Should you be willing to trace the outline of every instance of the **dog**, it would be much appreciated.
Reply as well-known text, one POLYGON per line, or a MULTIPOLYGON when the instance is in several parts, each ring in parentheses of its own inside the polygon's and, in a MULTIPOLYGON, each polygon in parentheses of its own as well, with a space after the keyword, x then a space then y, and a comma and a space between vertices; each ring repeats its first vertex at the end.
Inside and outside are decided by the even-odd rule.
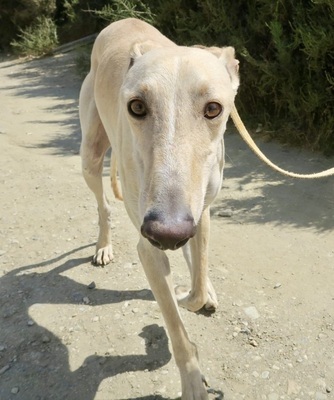
MULTIPOLYGON (((111 166, 112 185, 116 198, 123 198, 127 213, 139 233, 138 253, 150 286, 162 312, 170 338, 176 363, 180 372, 182 391, 182 400, 204 400, 208 398, 205 381, 200 369, 196 345, 190 341, 179 312, 179 305, 194 312, 204 308, 213 312, 218 306, 217 296, 208 275, 208 248, 210 225, 210 205, 221 188, 224 164, 224 134, 230 114, 250 147, 261 157, 261 153, 245 130, 234 106, 235 97, 239 86, 239 64, 233 47, 186 47, 178 46, 149 24, 136 19, 126 19, 111 24, 100 33, 93 46, 90 71, 84 81, 80 92, 79 109, 82 132, 81 154, 83 175, 88 186, 95 195, 98 204, 99 222, 99 235, 93 262, 100 265, 108 264, 113 258, 111 239, 111 209, 103 189, 102 174, 104 155, 112 147, 111 166), (191 287, 187 290, 180 288, 174 290, 166 250, 175 250, 181 247, 191 274, 191 287), (122 192, 118 187, 116 175, 118 169, 122 192)), ((293 176, 302 176, 278 169, 293 176)))

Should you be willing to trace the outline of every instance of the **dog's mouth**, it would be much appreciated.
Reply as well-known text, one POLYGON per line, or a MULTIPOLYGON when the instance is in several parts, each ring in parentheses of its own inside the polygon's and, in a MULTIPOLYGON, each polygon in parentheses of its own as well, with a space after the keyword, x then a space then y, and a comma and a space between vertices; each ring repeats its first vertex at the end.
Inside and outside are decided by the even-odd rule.
POLYGON ((159 249, 164 251, 167 250, 176 250, 180 248, 186 244, 188 242, 189 238, 184 239, 173 245, 173 247, 169 247, 165 245, 163 245, 157 241, 151 238, 147 237, 143 235, 143 236, 147 238, 150 243, 155 247, 159 249))

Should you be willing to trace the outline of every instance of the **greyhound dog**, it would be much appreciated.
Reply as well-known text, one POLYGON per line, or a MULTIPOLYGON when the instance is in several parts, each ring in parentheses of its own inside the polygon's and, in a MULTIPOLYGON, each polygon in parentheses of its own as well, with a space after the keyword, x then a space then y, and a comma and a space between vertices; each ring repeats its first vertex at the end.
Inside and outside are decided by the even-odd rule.
POLYGON ((182 400, 203 400, 208 398, 205 381, 200 369, 196 347, 190 340, 180 316, 178 305, 195 312, 204 308, 214 311, 218 304, 216 294, 208 276, 208 247, 210 223, 209 206, 221 188, 224 163, 224 147, 223 136, 230 113, 241 133, 252 149, 263 159, 260 152, 247 134, 234 106, 234 102, 239 84, 238 65, 233 47, 216 48, 188 47, 177 46, 152 26, 136 19, 125 19, 111 24, 98 35, 92 51, 91 70, 84 81, 80 94, 80 118, 82 130, 81 154, 83 174, 88 186, 94 193, 98 204, 99 222, 99 232, 94 263, 102 265, 108 264, 113 258, 111 239, 111 209, 103 190, 102 179, 103 158, 108 148, 112 147, 111 168, 112 184, 116 197, 123 198, 128 215, 139 233, 138 253, 150 286, 162 312, 169 334, 176 362, 180 372, 182 389, 182 400), (165 250, 175 250, 181 247, 191 274, 191 286, 189 290, 174 290, 171 278, 170 265, 165 250), (122 192, 121 196, 116 177, 118 168, 122 192))

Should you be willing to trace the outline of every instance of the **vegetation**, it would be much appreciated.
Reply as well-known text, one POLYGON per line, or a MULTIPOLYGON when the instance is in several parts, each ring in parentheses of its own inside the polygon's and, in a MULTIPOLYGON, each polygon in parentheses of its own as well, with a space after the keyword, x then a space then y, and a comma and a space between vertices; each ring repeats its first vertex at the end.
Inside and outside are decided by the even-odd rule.
POLYGON ((127 0, 119 0, 115 1, 111 1, 107 4, 103 6, 101 10, 94 10, 93 13, 97 16, 101 18, 109 23, 113 21, 118 20, 125 18, 138 18, 147 22, 151 24, 155 24, 154 15, 149 6, 140 0, 135 1, 127 0))
POLYGON ((35 23, 38 17, 51 17, 54 15, 56 8, 56 0, 0 0, 0 49, 7 49, 10 43, 14 40, 19 39, 19 35, 26 29, 35 23))
POLYGON ((12 47, 18 52, 25 55, 40 56, 46 54, 56 47, 58 43, 56 23, 50 18, 46 17, 38 17, 36 23, 21 31, 19 35, 19 40, 13 40, 11 43, 12 47))
MULTIPOLYGON (((60 42, 70 41, 100 30, 109 22, 130 16, 138 17, 152 23, 166 35, 180 44, 233 45, 240 60, 242 82, 238 98, 238 106, 243 116, 248 115, 248 123, 255 127, 260 123, 274 137, 286 142, 304 146, 330 154, 334 154, 334 0, 240 0, 236 2, 229 0, 53 0, 0 0, 0 6, 4 11, 2 15, 8 15, 10 7, 29 3, 40 4, 34 8, 34 21, 38 11, 44 19, 43 31, 54 39, 54 26, 56 26, 60 42), (47 28, 45 23, 50 17, 56 24, 47 28)), ((39 35, 35 24, 33 29, 22 16, 17 16, 13 20, 17 21, 15 43, 22 43, 14 46, 22 50, 29 45, 34 49, 32 38, 39 35)), ((0 34, 2 28, 0 19, 0 34)))

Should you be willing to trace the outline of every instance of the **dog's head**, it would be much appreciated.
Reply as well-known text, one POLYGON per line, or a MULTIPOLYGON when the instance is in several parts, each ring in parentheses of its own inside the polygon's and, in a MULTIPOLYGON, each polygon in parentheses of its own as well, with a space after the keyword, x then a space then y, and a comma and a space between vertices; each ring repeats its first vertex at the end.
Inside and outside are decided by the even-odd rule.
POLYGON ((210 204, 220 189, 224 159, 223 136, 239 83, 238 64, 232 47, 207 49, 172 46, 160 48, 150 42, 134 45, 131 57, 130 65, 122 87, 122 99, 125 113, 132 131, 135 151, 133 156, 140 170, 140 213, 142 220, 141 232, 152 244, 161 249, 177 249, 196 233, 196 227, 206 206, 210 204))

